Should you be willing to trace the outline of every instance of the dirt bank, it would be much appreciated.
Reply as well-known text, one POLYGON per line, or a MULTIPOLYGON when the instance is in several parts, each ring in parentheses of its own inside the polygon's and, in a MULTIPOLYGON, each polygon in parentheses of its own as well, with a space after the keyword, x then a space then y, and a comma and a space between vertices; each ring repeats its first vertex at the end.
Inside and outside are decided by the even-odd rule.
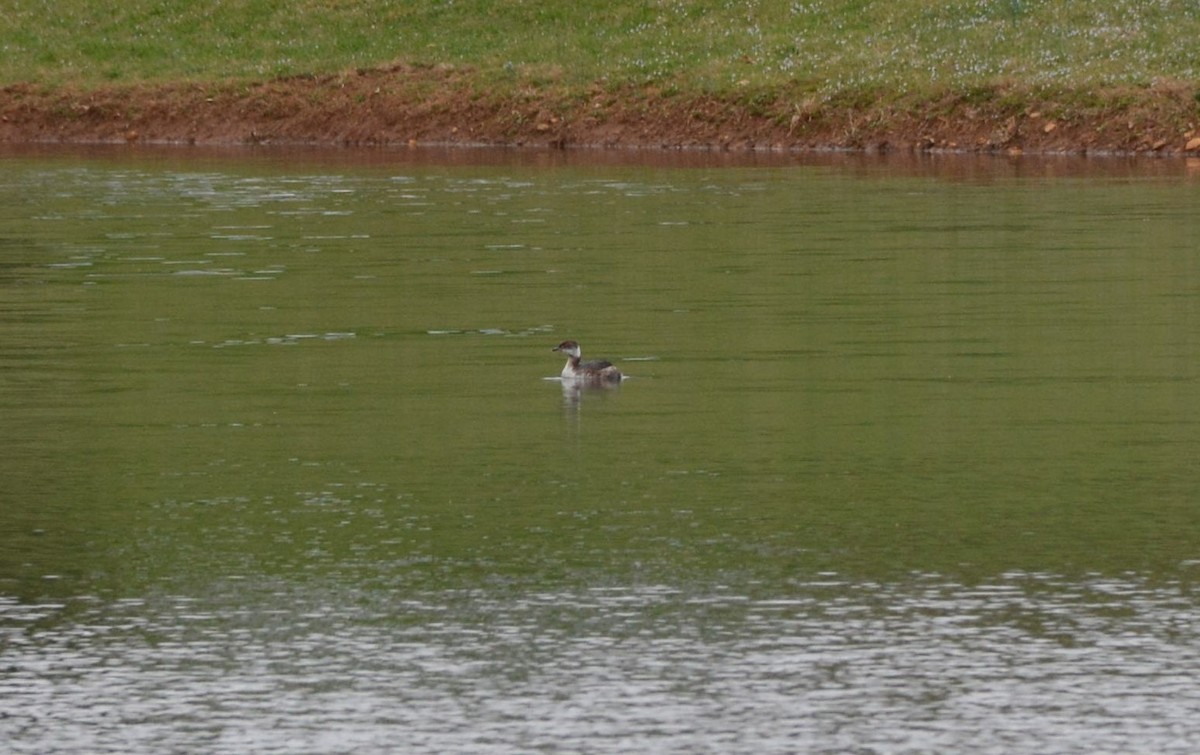
POLYGON ((0 89, 0 140, 9 142, 286 143, 374 145, 417 144, 493 144, 500 145, 805 150, 921 151, 1200 154, 1200 92, 1191 84, 1164 84, 1149 88, 1082 93, 1038 91, 1013 85, 919 97, 886 95, 820 99, 795 92, 737 91, 721 97, 644 87, 611 87, 599 84, 578 90, 552 84, 487 90, 471 70, 448 67, 394 66, 335 75, 294 77, 255 83, 173 84, 82 89, 15 84, 0 89))

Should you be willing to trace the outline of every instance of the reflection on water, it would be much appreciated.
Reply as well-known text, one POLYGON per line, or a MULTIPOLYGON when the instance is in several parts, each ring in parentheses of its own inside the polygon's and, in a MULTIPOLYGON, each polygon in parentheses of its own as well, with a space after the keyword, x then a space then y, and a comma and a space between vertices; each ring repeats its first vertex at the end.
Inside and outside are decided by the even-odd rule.
POLYGON ((576 379, 569 379, 561 378, 545 378, 550 382, 557 382, 561 388, 564 408, 573 412, 578 412, 586 396, 590 400, 601 400, 613 395, 622 388, 622 382, 591 381, 576 379))
POLYGON ((1150 585, 1134 577, 1067 579, 1015 572, 971 587, 920 574, 898 583, 862 582, 830 574, 772 589, 738 583, 598 586, 567 591, 509 590, 500 586, 411 594, 351 586, 225 583, 200 596, 151 596, 108 603, 84 597, 64 604, 4 607, 6 624, 28 627, 8 638, 15 663, 4 676, 5 728, 21 752, 203 749, 227 753, 277 749, 311 751, 645 751, 944 751, 970 743, 982 752, 1142 752, 1150 727, 1175 720, 1174 731, 1155 739, 1155 751, 1185 751, 1191 742, 1186 715, 1200 710, 1194 675, 1199 659, 1196 606, 1175 584, 1150 585))
POLYGON ((621 164, 613 155, 420 159, 419 153, 245 154, 122 152, 91 160, 52 152, 5 158, 0 187, 0 733, 10 752, 483 751, 1192 752, 1199 709, 1196 595, 1200 364, 1196 189, 1185 162, 930 160, 913 164, 824 156, 808 166, 775 155, 739 168, 725 156, 676 155, 674 165, 621 164), (567 337, 604 344, 630 380, 610 389, 547 379, 546 347, 567 337))

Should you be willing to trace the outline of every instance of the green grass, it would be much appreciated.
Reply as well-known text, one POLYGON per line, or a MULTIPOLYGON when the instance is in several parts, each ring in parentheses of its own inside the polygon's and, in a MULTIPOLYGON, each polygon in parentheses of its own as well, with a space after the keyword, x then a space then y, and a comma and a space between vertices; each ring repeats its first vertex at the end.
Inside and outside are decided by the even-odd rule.
POLYGON ((185 0, 123 0, 119 3, 75 0, 6 0, 0 13, 0 85, 21 82, 80 85, 250 78, 333 72, 394 62, 472 66, 487 85, 555 82, 572 88, 603 80, 613 85, 652 83, 687 91, 796 88, 820 95, 886 89, 900 94, 1016 83, 1037 87, 1080 89, 1118 85, 1147 86, 1159 79, 1200 82, 1200 3, 1188 0, 817 0, 598 2, 594 0, 413 0, 376 4, 351 0, 228 0, 204 4, 185 0))

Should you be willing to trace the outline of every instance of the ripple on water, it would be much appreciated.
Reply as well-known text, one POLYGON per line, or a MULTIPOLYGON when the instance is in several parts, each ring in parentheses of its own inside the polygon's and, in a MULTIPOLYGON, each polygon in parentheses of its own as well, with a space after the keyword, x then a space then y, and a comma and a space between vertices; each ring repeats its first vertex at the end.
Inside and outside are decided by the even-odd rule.
POLYGON ((786 595, 757 596, 738 589, 659 585, 551 591, 471 590, 392 597, 389 591, 321 590, 234 580, 201 597, 32 605, 0 603, 7 671, 0 683, 0 732, 16 752, 137 751, 186 748, 200 742, 215 752, 278 751, 346 750, 524 751, 541 748, 613 753, 656 749, 746 752, 813 750, 1056 752, 1131 751, 1182 752, 1200 704, 1194 677, 1200 669, 1200 610, 1171 586, 1149 587, 1133 577, 1074 582, 1045 575, 1014 574, 992 584, 964 586, 928 577, 893 585, 819 579, 786 595), (1097 595, 1123 610, 1096 611, 1097 595))

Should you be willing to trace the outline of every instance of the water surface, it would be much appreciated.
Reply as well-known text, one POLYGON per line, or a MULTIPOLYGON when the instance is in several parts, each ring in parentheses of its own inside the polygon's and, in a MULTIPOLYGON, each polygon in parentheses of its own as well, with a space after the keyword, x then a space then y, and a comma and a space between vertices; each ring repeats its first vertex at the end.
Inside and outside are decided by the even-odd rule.
POLYGON ((403 154, 118 152, 6 155, 0 166, 0 734, 13 752, 524 752, 533 751, 1192 752, 1200 741, 1200 607, 1192 587, 1200 565, 1200 304, 1198 187, 1185 162, 763 160, 750 166, 691 156, 669 165, 513 154, 447 162, 403 154), (632 375, 618 390, 579 391, 552 380, 562 366, 551 347, 568 337, 632 375))

